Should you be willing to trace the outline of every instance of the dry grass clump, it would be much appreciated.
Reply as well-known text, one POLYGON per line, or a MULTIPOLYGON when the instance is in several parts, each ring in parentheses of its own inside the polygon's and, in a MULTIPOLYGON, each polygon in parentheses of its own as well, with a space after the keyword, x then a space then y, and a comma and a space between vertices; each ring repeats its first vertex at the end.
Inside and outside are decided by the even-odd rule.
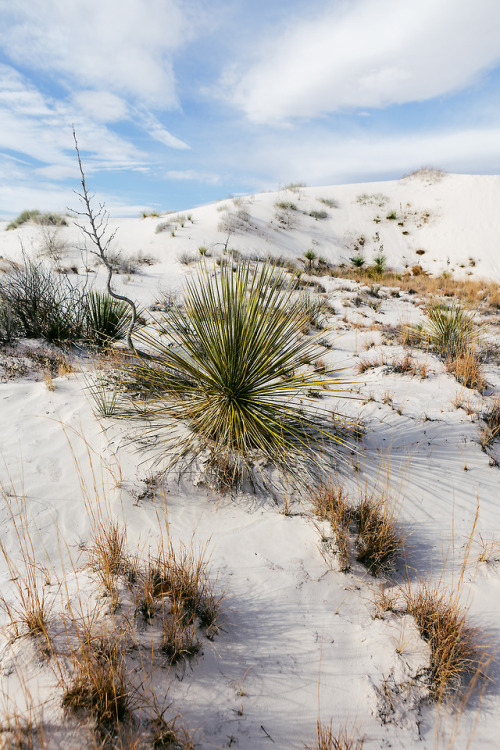
POLYGON ((358 536, 356 544, 357 550, 357 559, 368 568, 374 576, 388 567, 402 547, 402 538, 396 522, 394 508, 384 494, 374 493, 362 492, 355 510, 355 519, 358 529, 358 536))
POLYGON ((431 693, 434 699, 441 700, 459 689, 467 675, 485 675, 487 661, 482 643, 482 633, 476 628, 470 627, 467 622, 467 611, 460 605, 458 592, 453 594, 438 584, 434 585, 424 582, 414 590, 410 585, 400 590, 406 606, 406 611, 414 617, 422 638, 428 642, 431 654, 430 672, 431 684, 431 693))
POLYGON ((99 520, 94 531, 92 543, 86 550, 92 567, 97 574, 106 593, 113 598, 117 597, 115 578, 124 572, 127 564, 126 539, 126 532, 117 521, 105 521, 99 520))
POLYGON ((360 358, 356 366, 357 374, 362 374, 371 368, 375 368, 379 367, 384 363, 377 357, 375 356, 371 358, 367 357, 360 358))
POLYGON ((53 596, 48 593, 45 571, 38 564, 30 531, 24 502, 17 500, 18 519, 16 519, 12 505, 5 497, 5 506, 9 512, 17 541, 20 564, 16 563, 8 553, 3 543, 0 540, 0 549, 9 572, 15 603, 4 592, 0 596, 0 607, 4 609, 8 617, 15 637, 24 635, 33 636, 43 636, 46 642, 47 648, 51 648, 48 631, 49 622, 54 603, 53 596))
POLYGON ((448 359, 445 363, 446 370, 455 376, 456 380, 462 385, 470 389, 474 389, 482 393, 484 391, 486 384, 477 351, 473 348, 469 348, 464 350, 460 355, 452 359, 448 359))
POLYGON ((344 572, 350 569, 352 555, 367 568, 373 575, 377 575, 389 567, 402 547, 403 539, 396 521, 394 507, 385 493, 361 491, 357 503, 353 503, 340 485, 325 484, 311 497, 316 516, 329 523, 335 536, 341 569, 344 572))
POLYGON ((341 728, 338 732, 334 732, 332 726, 332 721, 328 724, 321 722, 318 718, 317 725, 317 736, 313 745, 306 745, 307 750, 362 750, 364 743, 364 738, 360 738, 355 727, 348 728, 347 725, 341 728))
MULTIPOLYGON (((441 277, 427 275, 420 266, 414 266, 415 273, 400 274, 388 271, 382 274, 380 281, 384 286, 395 287, 404 292, 433 300, 437 297, 447 298, 451 300, 457 298, 462 300, 469 305, 485 312, 497 313, 500 308, 500 285, 493 281, 481 279, 477 280, 468 279, 462 280, 455 279, 451 276, 441 277)), ((363 268, 338 267, 328 270, 329 274, 337 278, 351 279, 367 285, 372 283, 371 275, 363 268)))
POLYGON ((335 536, 341 569, 345 573, 350 567, 350 553, 349 546, 350 532, 352 520, 352 508, 348 497, 340 485, 324 484, 312 497, 312 501, 315 513, 321 520, 327 521, 330 525, 335 536))
POLYGON ((78 633, 78 647, 72 649, 70 658, 71 664, 70 675, 64 679, 65 684, 62 704, 65 709, 77 712, 81 711, 94 717, 99 728, 105 729, 110 726, 117 724, 124 719, 131 705, 131 695, 126 672, 124 643, 115 635, 87 639, 86 633, 78 633))
POLYGON ((500 396, 497 396, 482 415, 482 419, 486 424, 486 432, 488 436, 488 444, 494 443, 492 442, 500 436, 500 396))

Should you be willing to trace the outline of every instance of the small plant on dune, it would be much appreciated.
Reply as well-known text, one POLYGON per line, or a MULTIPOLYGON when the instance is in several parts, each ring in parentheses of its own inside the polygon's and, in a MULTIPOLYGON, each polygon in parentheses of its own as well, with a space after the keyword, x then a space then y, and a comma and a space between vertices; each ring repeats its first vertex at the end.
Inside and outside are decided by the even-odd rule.
POLYGON ((266 459, 287 475, 304 478, 304 469, 314 472, 313 465, 343 440, 335 434, 342 417, 334 419, 309 402, 309 390, 327 387, 339 390, 340 381, 331 370, 321 375, 306 370, 302 363, 315 360, 321 352, 314 337, 305 339, 300 335, 307 316, 301 296, 296 293, 284 270, 266 264, 256 271, 248 261, 233 268, 222 264, 212 275, 206 266, 200 267, 197 278, 187 281, 183 307, 171 307, 157 322, 161 339, 142 332, 137 335, 150 351, 149 359, 140 359, 126 369, 146 394, 143 400, 134 402, 124 416, 136 416, 148 419, 150 434, 163 436, 174 451, 169 466, 177 464, 187 457, 205 456, 209 468, 232 483, 244 468, 251 470, 257 459, 266 459))
POLYGON ((318 198, 318 201, 330 208, 339 208, 339 203, 335 199, 323 198, 318 198))
POLYGON ((311 497, 315 513, 320 518, 329 522, 336 538, 338 552, 342 571, 350 570, 351 563, 351 546, 356 552, 356 559, 368 568, 373 575, 377 575, 390 566, 402 547, 403 538, 397 525, 394 508, 385 493, 362 491, 357 503, 353 503, 341 486, 333 484, 325 484, 311 497))
POLYGON ((317 254, 311 248, 304 253, 304 258, 306 259, 305 268, 306 271, 312 269, 314 261, 317 259, 317 254))
POLYGON ((314 744, 306 746, 307 750, 362 750, 364 743, 364 739, 359 737, 355 726, 350 729, 346 726, 342 727, 338 732, 334 732, 331 720, 329 724, 322 723, 318 718, 317 725, 317 736, 314 744))
POLYGON ((324 220, 328 218, 328 212, 324 210, 311 210, 308 215, 315 219, 316 220, 324 220))
POLYGON ((365 258, 361 255, 359 254, 354 256, 349 259, 351 262, 354 268, 359 269, 363 267, 365 263, 365 258))
POLYGON ((409 585, 402 592, 406 607, 406 611, 414 617, 421 635, 429 644, 431 655, 430 672, 432 697, 439 701, 451 695, 459 689, 467 675, 484 676, 488 660, 483 647, 481 632, 467 624, 467 612, 459 603, 459 593, 452 594, 438 584, 434 586, 424 581, 418 588, 414 589, 409 585))
POLYGON ((91 291, 85 297, 84 301, 87 336, 90 341, 98 346, 104 347, 125 337, 130 323, 130 308, 124 301, 115 299, 105 292, 91 291))
POLYGON ((58 226, 67 225, 67 221, 62 215, 55 213, 42 213, 38 210, 25 210, 18 217, 8 224, 6 230, 12 230, 25 223, 31 221, 38 224, 46 226, 58 226))
POLYGON ((374 260, 374 269, 376 273, 381 274, 385 272, 387 264, 387 259, 385 255, 380 253, 374 257, 373 262, 374 260))
POLYGON ((342 487, 338 485, 326 484, 319 488, 317 492, 312 496, 312 501, 315 513, 321 520, 327 521, 330 525, 335 535, 341 571, 345 572, 350 569, 350 556, 349 545, 350 531, 353 518, 352 508, 348 497, 344 492, 342 487))
POLYGON ((124 646, 116 635, 88 638, 86 633, 78 633, 77 645, 71 647, 71 674, 63 679, 64 690, 62 704, 65 709, 74 712, 85 711, 95 718, 99 730, 104 731, 109 727, 114 726, 124 719, 130 707, 131 697, 126 674, 124 646))
POLYGON ((430 306, 427 311, 427 317, 422 325, 414 329, 415 334, 419 337, 420 341, 427 344, 445 361, 447 370, 455 375, 456 379, 464 386, 482 391, 484 387, 484 381, 477 351, 477 345, 479 341, 482 328, 475 318, 475 311, 460 301, 456 301, 451 304, 436 303, 430 306))
POLYGON ((445 360, 452 360, 461 355, 477 343, 481 329, 475 319, 475 312, 459 300, 449 304, 436 303, 428 307, 426 318, 422 326, 414 330, 422 341, 428 344, 445 360))
POLYGON ((394 508, 389 502, 387 496, 373 492, 362 492, 355 508, 354 513, 358 529, 358 538, 356 542, 357 552, 357 559, 367 567, 374 576, 390 565, 402 547, 402 537, 396 522, 394 508))

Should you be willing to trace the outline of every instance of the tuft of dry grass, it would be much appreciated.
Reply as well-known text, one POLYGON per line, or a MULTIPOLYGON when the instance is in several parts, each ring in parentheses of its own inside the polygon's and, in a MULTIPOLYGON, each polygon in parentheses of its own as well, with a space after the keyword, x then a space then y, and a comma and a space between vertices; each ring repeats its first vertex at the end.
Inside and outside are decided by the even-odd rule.
POLYGON ((350 569, 350 558, 349 541, 350 529, 352 521, 352 508, 348 498, 343 489, 340 485, 323 484, 312 497, 312 501, 315 513, 321 520, 325 520, 329 523, 336 538, 338 552, 341 570, 344 572, 350 569))
POLYGON ((78 645, 70 650, 71 672, 64 682, 63 707, 71 711, 88 713, 94 717, 99 727, 104 729, 123 720, 129 710, 131 702, 131 694, 127 679, 125 663, 125 648, 120 638, 115 635, 102 636, 89 638, 87 632, 78 634, 78 645))
POLYGON ((482 417, 483 420, 486 424, 486 429, 483 430, 488 439, 484 447, 494 442, 500 435, 500 396, 496 396, 488 408, 483 412, 482 417))
POLYGON ((315 515, 329 523, 336 538, 338 554, 342 571, 348 571, 351 565, 351 547, 355 547, 357 560, 367 567, 373 575, 377 575, 389 566, 403 546, 403 538, 397 524, 394 507, 385 493, 360 491, 358 502, 353 504, 340 485, 325 484, 311 497, 315 515), (351 546, 351 536, 354 542, 351 546))
POLYGON ((104 521, 100 518, 95 525, 92 542, 87 551, 92 569, 96 572, 105 591, 114 601, 117 597, 115 581, 116 577, 125 571, 127 566, 126 539, 126 530, 116 521, 104 521))
POLYGON ((362 750, 364 743, 364 738, 359 738, 357 729, 354 725, 350 728, 345 725, 338 731, 334 733, 331 720, 329 724, 323 723, 318 719, 317 724, 317 736, 313 745, 306 745, 307 750, 362 750))
POLYGON ((446 371, 453 374, 458 382, 465 387, 483 392, 485 388, 486 384, 477 351, 473 348, 468 348, 463 350, 457 357, 449 359, 445 362, 446 371))
POLYGON ((369 369, 374 368, 380 367, 383 363, 380 359, 376 357, 370 358, 364 357, 366 358, 360 358, 356 366, 356 371, 357 369, 358 374, 362 374, 369 369))
POLYGON ((357 550, 357 559, 369 569, 372 574, 376 575, 389 566, 402 547, 403 543, 402 537, 396 521, 394 506, 390 504, 389 499, 384 493, 379 494, 375 491, 369 493, 365 491, 360 493, 359 501, 355 509, 355 517, 358 528, 358 536, 356 544, 357 550))
POLYGON ((431 656, 430 666, 431 692, 432 697, 439 701, 451 695, 459 689, 467 675, 478 675, 485 676, 488 661, 483 646, 483 637, 480 630, 469 626, 467 619, 467 610, 460 605, 458 593, 451 593, 439 584, 433 585, 424 580, 415 590, 408 584, 406 588, 401 589, 407 612, 413 616, 422 637, 429 644, 431 656))
POLYGON ((54 596, 50 595, 46 586, 46 581, 47 572, 39 564, 36 557, 33 541, 29 527, 25 499, 16 498, 17 504, 17 518, 12 503, 4 495, 5 505, 9 513, 17 541, 18 553, 21 563, 17 564, 9 554, 4 544, 0 540, 0 549, 6 564, 12 584, 14 603, 7 594, 0 594, 0 605, 4 610, 8 617, 15 636, 27 635, 32 636, 41 636, 45 638, 48 651, 50 651, 50 641, 48 631, 49 622, 54 601, 54 596))

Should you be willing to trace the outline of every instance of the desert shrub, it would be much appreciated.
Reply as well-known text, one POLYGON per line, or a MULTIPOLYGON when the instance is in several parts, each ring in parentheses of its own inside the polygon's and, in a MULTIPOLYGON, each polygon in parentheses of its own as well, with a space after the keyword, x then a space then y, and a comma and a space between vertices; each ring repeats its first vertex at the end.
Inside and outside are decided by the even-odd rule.
POLYGON ((83 320, 82 293, 65 278, 43 265, 25 257, 22 266, 12 266, 0 285, 0 305, 8 309, 17 322, 21 331, 24 336, 34 338, 41 337, 50 342, 63 342, 74 341, 81 337, 83 330, 83 320))
POLYGON ((148 396, 132 405, 127 415, 146 418, 154 435, 161 433, 174 449, 169 466, 177 464, 186 456, 207 455, 208 467, 230 484, 240 476, 240 470, 254 468, 256 459, 266 459, 288 475, 303 479, 314 471, 314 464, 342 440, 334 432, 341 420, 312 407, 307 398, 310 389, 329 387, 338 389, 340 381, 331 370, 324 375, 303 371, 302 362, 316 359, 319 353, 315 338, 304 339, 300 333, 307 319, 303 301, 285 271, 266 264, 257 270, 247 260, 235 267, 221 265, 212 275, 205 265, 200 267, 196 278, 187 282, 183 307, 170 307, 157 322, 161 339, 142 333, 137 336, 149 350, 149 357, 129 366, 128 371, 148 396))
POLYGON ((339 208, 339 206, 338 202, 334 199, 322 198, 318 198, 318 201, 330 208, 339 208))
POLYGON ((397 219, 397 215, 395 211, 394 210, 387 214, 386 219, 389 220, 395 220, 397 219))
POLYGON ((480 326, 476 323, 474 311, 460 301, 456 301, 450 304, 435 303, 428 307, 425 321, 416 331, 422 341, 430 345, 444 360, 453 360, 460 356, 477 343, 480 332, 480 326))
POLYGON ((42 213, 38 210, 24 210, 18 217, 8 224, 6 230, 12 230, 29 221, 32 221, 39 224, 49 226, 56 226, 67 225, 67 222, 65 218, 59 214, 55 213, 42 213))
POLYGON ((166 222, 162 222, 158 223, 155 229, 155 233, 160 233, 167 230, 170 230, 172 225, 170 221, 164 221, 166 222))
POLYGON ((308 215, 317 220, 323 220, 328 218, 328 212, 324 210, 311 210, 308 215))
POLYGON ((91 342, 99 346, 106 346, 115 341, 123 339, 126 335, 130 321, 130 307, 123 301, 114 299, 108 293, 91 290, 86 296, 84 300, 86 335, 91 342))

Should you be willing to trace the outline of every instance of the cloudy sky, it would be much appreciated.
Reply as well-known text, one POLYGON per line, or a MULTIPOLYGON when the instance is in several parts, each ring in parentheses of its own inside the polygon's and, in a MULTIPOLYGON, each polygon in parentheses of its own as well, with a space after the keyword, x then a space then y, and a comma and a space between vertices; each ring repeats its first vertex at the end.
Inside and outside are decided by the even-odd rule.
POLYGON ((237 194, 275 188, 295 180, 312 185, 394 178, 423 165, 470 173, 500 173, 500 0, 325 0, 27 0, 0 0, 0 218, 31 208, 62 210, 76 204, 72 190, 78 187, 78 170, 71 136, 74 122, 90 187, 115 215, 137 215, 141 209, 180 209, 237 194))

